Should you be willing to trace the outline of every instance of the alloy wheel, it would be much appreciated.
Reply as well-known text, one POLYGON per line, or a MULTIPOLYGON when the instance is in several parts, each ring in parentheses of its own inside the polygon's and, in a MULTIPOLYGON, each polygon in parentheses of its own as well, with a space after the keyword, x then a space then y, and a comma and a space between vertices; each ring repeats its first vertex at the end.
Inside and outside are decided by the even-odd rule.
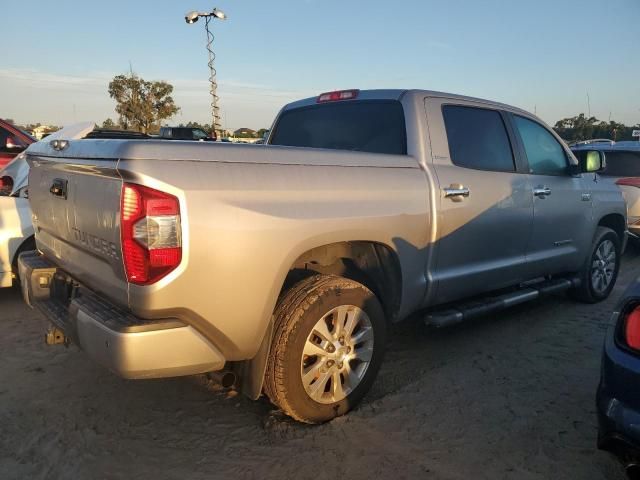
POLYGON ((343 400, 360 384, 372 359, 374 344, 374 335, 371 321, 365 311, 355 305, 342 305, 331 310, 321 317, 313 328, 305 343, 301 361, 301 377, 304 388, 309 397, 318 403, 329 404, 343 400))

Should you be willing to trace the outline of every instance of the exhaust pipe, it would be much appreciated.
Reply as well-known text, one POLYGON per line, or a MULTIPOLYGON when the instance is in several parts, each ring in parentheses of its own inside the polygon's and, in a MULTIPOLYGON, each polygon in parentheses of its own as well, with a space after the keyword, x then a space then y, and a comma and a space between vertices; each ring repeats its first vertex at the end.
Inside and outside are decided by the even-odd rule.
POLYGON ((233 387, 236 383, 236 374, 231 371, 227 371, 221 370, 223 371, 208 372, 208 378, 225 388, 229 388, 233 387))
POLYGON ((53 345, 63 345, 68 346, 70 343, 70 339, 65 336, 64 332, 52 325, 50 325, 45 335, 45 344, 50 346, 53 345))

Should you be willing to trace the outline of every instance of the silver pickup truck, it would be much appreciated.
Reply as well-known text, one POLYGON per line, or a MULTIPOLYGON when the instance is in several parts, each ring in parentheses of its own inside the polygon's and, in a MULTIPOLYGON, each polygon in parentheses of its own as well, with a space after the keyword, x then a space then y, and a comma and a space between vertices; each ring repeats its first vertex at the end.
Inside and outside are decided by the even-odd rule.
POLYGON ((436 92, 412 90, 336 91, 286 105, 278 115, 265 146, 135 140, 63 139, 37 143, 28 150, 30 197, 38 251, 23 253, 18 263, 25 301, 43 311, 53 325, 47 335, 48 343, 74 343, 96 361, 123 377, 139 379, 217 372, 218 379, 233 384, 254 399, 263 394, 293 418, 310 423, 327 421, 352 409, 371 387, 382 361, 388 325, 419 311, 428 325, 442 327, 565 289, 586 303, 606 299, 614 286, 625 241, 625 204, 617 187, 598 180, 604 154, 586 150, 578 160, 556 134, 535 116, 504 104, 436 92))

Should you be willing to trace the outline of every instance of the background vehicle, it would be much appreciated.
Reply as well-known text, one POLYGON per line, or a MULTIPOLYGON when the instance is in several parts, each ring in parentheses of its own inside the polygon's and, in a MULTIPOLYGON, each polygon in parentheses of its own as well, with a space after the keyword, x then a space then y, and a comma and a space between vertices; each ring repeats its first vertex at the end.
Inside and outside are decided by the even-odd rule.
POLYGON ((54 323, 49 343, 74 341, 94 359, 126 378, 163 377, 217 371, 236 378, 243 392, 256 399, 263 391, 290 416, 305 422, 323 422, 352 409, 371 387, 382 360, 386 339, 386 321, 397 321, 422 310, 429 325, 443 326, 566 289, 586 303, 606 299, 615 283, 625 236, 625 205, 618 187, 593 179, 602 162, 602 154, 590 150, 579 163, 556 134, 531 114, 503 104, 448 94, 418 90, 334 91, 287 105, 278 115, 266 147, 188 142, 89 140, 37 144, 29 152, 32 204, 40 253, 22 254, 19 261, 24 296, 54 323))
POLYGON ((25 171, 28 171, 25 156, 20 153, 37 140, 8 122, 0 120, 0 287, 10 287, 13 283, 14 272, 17 271, 17 256, 20 252, 35 248, 34 232, 31 223, 31 212, 25 195, 24 186, 20 184, 25 171))
MULTIPOLYGON (((26 154, 23 152, 14 158, 4 169, 0 170, 0 287, 11 287, 18 271, 17 266, 18 255, 22 252, 35 249, 34 230, 31 221, 31 212, 28 200, 28 181, 29 167, 26 160, 26 154)), ((67 130, 66 138, 121 139, 139 139, 150 138, 149 136, 141 133, 116 130, 94 129, 91 124, 82 126, 75 133, 67 130)), ((50 135, 43 141, 47 142, 59 137, 58 135, 50 135)))
POLYGON ((28 147, 32 143, 36 141, 31 136, 9 123, 0 119, 0 169, 7 165, 13 158, 28 147))
POLYGON ((21 153, 8 165, 0 171, 0 179, 5 188, 0 189, 0 288, 12 286, 14 277, 17 270, 17 260, 19 253, 35 249, 34 231, 31 221, 31 212, 26 193, 26 180, 28 173, 28 167, 25 154, 21 153))
POLYGON ((586 146, 596 144, 614 144, 615 142, 614 140, 602 138, 603 139, 597 138, 599 139, 592 139, 577 141, 570 142, 569 145, 572 148, 582 146, 586 146))
POLYGON ((618 454, 624 462, 632 465, 633 474, 629 478, 637 478, 640 473, 640 432, 637 427, 640 422, 640 353, 640 281, 636 280, 629 287, 621 299, 613 315, 614 323, 610 326, 606 336, 599 387, 597 397, 597 405, 599 424, 598 447, 618 454))
POLYGON ((182 127, 161 127, 159 134, 159 138, 170 140, 184 140, 207 141, 216 141, 216 136, 214 131, 212 136, 200 128, 182 127))
POLYGON ((572 148, 574 152, 596 149, 605 153, 606 159, 606 167, 600 174, 603 181, 617 184, 621 189, 627 205, 627 217, 629 234, 636 240, 640 239, 640 142, 612 142, 608 144, 600 143, 585 144, 572 148))

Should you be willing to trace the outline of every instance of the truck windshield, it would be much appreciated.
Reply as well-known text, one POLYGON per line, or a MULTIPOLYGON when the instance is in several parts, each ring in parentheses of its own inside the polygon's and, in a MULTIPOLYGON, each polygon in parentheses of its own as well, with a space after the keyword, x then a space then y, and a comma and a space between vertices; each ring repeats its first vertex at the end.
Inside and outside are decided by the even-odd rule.
POLYGON ((606 163, 606 168, 601 174, 605 176, 618 177, 640 177, 640 151, 636 152, 626 151, 605 151, 606 163))
POLYGON ((407 144, 405 123, 402 105, 398 101, 378 100, 369 101, 352 101, 329 103, 294 109, 286 111, 280 116, 269 144, 275 145, 319 148, 403 155, 407 153, 407 144))

